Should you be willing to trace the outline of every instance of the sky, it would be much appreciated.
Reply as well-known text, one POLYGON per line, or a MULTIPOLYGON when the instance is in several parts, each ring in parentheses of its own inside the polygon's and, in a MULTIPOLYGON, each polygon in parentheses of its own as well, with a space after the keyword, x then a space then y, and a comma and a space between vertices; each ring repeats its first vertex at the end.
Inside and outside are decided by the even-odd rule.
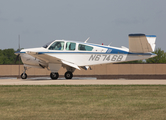
POLYGON ((166 0, 0 0, 0 49, 4 49, 13 48, 16 50, 18 49, 18 35, 20 35, 20 42, 21 48, 27 48, 40 47, 49 42, 53 40, 60 39, 79 41, 84 42, 89 36, 90 38, 88 42, 107 45, 111 43, 111 46, 119 47, 124 46, 128 47, 128 34, 135 33, 143 33, 149 35, 157 35, 156 47, 166 51, 166 38, 165 40, 166 32, 166 0))

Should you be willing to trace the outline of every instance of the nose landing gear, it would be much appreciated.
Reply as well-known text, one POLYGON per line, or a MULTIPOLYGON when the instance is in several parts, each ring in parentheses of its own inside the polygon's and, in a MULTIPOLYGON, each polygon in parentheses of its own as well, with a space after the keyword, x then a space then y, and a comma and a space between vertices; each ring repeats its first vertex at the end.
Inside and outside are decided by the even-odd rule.
POLYGON ((22 79, 26 79, 27 78, 27 74, 26 73, 22 73, 21 76, 22 79))
POLYGON ((26 73, 27 67, 24 67, 24 71, 21 75, 22 80, 23 79, 26 79, 27 78, 27 74, 26 73))

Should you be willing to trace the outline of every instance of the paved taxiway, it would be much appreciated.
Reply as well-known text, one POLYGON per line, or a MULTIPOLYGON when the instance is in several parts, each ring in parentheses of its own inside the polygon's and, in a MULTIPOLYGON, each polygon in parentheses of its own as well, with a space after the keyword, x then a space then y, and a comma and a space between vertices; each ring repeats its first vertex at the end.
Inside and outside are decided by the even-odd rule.
POLYGON ((88 78, 75 78, 71 80, 67 80, 63 78, 56 80, 52 80, 49 78, 31 78, 24 80, 20 79, 16 79, 12 78, 13 79, 4 78, 6 79, 1 78, 0 81, 0 85, 166 85, 166 80, 152 79, 144 79, 138 80, 116 79, 104 79, 88 78))

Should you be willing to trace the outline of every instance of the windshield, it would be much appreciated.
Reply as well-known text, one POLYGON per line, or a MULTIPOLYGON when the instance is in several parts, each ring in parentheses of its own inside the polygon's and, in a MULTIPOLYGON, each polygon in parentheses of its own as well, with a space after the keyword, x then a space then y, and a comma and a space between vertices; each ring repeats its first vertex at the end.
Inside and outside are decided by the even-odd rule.
POLYGON ((57 41, 53 43, 49 48, 49 50, 64 50, 64 41, 57 41))
POLYGON ((43 46, 45 48, 46 48, 54 41, 52 41, 48 43, 43 46))

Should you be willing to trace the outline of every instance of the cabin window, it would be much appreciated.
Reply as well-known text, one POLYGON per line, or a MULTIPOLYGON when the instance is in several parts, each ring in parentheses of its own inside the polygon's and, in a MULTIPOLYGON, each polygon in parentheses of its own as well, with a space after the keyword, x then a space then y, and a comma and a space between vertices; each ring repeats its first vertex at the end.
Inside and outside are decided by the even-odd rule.
POLYGON ((66 45, 66 50, 75 50, 76 46, 76 43, 71 42, 67 42, 66 45))
POLYGON ((81 44, 79 44, 78 49, 78 50, 85 51, 92 51, 93 49, 93 47, 81 44))
POLYGON ((57 41, 53 43, 49 48, 49 50, 64 50, 64 42, 62 41, 57 41))

